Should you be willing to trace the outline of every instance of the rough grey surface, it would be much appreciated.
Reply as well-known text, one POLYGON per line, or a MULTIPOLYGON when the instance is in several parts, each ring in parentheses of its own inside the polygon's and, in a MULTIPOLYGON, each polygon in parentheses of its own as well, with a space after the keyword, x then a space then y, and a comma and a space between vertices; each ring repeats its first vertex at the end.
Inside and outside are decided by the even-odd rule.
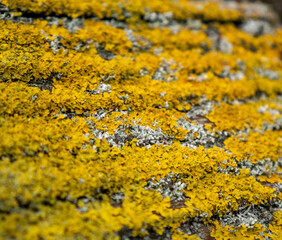
POLYGON ((276 162, 272 161, 269 158, 258 161, 256 164, 252 163, 246 159, 241 162, 238 162, 238 169, 248 169, 250 170, 250 174, 258 180, 259 180, 258 177, 261 176, 265 176, 270 177, 272 173, 276 174, 281 175, 277 170, 277 167, 282 167, 282 157, 280 157, 276 162))
POLYGON ((264 69, 258 68, 257 71, 257 73, 261 76, 265 78, 267 78, 271 80, 279 80, 280 78, 280 74, 276 71, 269 69, 264 69))
POLYGON ((181 182, 181 175, 179 174, 175 174, 172 172, 168 174, 168 175, 156 182, 155 181, 155 177, 148 181, 148 185, 144 188, 147 190, 155 190, 161 194, 163 198, 168 197, 169 197, 171 201, 177 201, 186 200, 185 195, 183 191, 187 186, 187 184, 183 182, 181 182))
POLYGON ((100 82, 98 86, 98 89, 96 90, 94 89, 90 91, 86 91, 89 93, 95 95, 102 93, 106 93, 104 92, 110 93, 111 91, 111 85, 100 82))
POLYGON ((244 225, 248 228, 253 228, 255 223, 260 223, 263 227, 267 228, 268 226, 273 220, 272 214, 282 208, 282 202, 281 200, 279 201, 274 201, 267 203, 259 205, 251 205, 247 208, 243 208, 239 211, 229 213, 220 218, 219 219, 220 224, 221 223, 223 227, 228 226, 232 226, 236 228, 238 228, 244 225))
POLYGON ((178 79, 177 78, 175 74, 180 70, 178 69, 173 69, 172 70, 171 65, 175 65, 177 64, 175 61, 171 60, 167 60, 163 58, 159 68, 155 71, 152 77, 152 79, 157 80, 168 82, 174 81, 178 79))
POLYGON ((250 19, 246 21, 242 26, 243 31, 244 31, 254 36, 258 36, 266 34, 272 34, 274 33, 274 29, 273 28, 269 22, 262 20, 250 19))
POLYGON ((226 131, 211 132, 208 130, 204 128, 205 124, 209 124, 210 123, 208 119, 201 115, 197 115, 194 117, 190 117, 190 120, 192 120, 192 122, 188 121, 184 118, 180 119, 178 119, 178 123, 182 128, 187 130, 189 131, 184 140, 182 143, 182 146, 186 146, 190 148, 195 149, 200 146, 200 145, 205 147, 206 148, 211 148, 215 146, 222 147, 224 146, 223 142, 231 135, 226 132, 226 131), (197 122, 197 125, 193 124, 193 122, 197 122))

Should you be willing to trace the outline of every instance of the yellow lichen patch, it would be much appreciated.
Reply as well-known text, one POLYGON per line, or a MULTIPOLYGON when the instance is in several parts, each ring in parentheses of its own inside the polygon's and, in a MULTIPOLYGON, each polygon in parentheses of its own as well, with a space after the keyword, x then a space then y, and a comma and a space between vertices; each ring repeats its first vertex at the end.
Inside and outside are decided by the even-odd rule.
POLYGON ((274 97, 276 93, 280 93, 282 91, 282 87, 281 80, 279 82, 277 81, 273 81, 266 79, 259 78, 257 81, 258 85, 258 90, 259 90, 268 94, 269 96, 274 97))
POLYGON ((237 229, 233 227, 225 226, 226 227, 221 226, 218 222, 215 222, 216 230, 214 230, 211 234, 211 236, 217 239, 223 239, 221 240, 228 239, 232 240, 239 239, 258 239, 262 240, 266 238, 266 237, 270 237, 273 235, 271 235, 266 232, 266 228, 264 228, 261 224, 255 223, 254 227, 250 229, 243 225, 237 229))
POLYGON ((172 31, 167 28, 165 28, 161 30, 157 28, 153 30, 143 28, 141 32, 137 31, 136 33, 144 37, 154 44, 153 45, 153 46, 158 47, 162 46, 165 49, 175 49, 184 50, 195 47, 207 47, 212 44, 205 34, 199 31, 200 32, 194 32, 187 30, 183 29, 185 28, 180 29, 180 32, 176 34, 173 34, 172 31))
POLYGON ((227 8, 223 9, 219 7, 217 3, 206 3, 202 11, 203 11, 204 18, 207 20, 214 20, 219 19, 222 21, 235 21, 241 18, 242 17, 240 11, 229 9, 227 8))
MULTIPOLYGON (((92 29, 91 24, 86 25, 90 28, 85 37, 84 29, 79 32, 71 35, 62 27, 59 28, 46 26, 46 22, 41 22, 37 21, 38 28, 28 25, 20 25, 9 22, 1 21, 2 26, 5 30, 1 32, 2 35, 1 42, 5 43, 1 60, 0 70, 4 81, 11 80, 18 80, 28 82, 34 82, 40 79, 47 79, 52 80, 52 76, 56 79, 58 72, 63 80, 67 79, 73 82, 80 79, 87 80, 83 77, 87 77, 91 81, 94 77, 101 76, 105 76, 113 74, 113 67, 117 62, 120 66, 125 63, 128 67, 128 60, 118 57, 114 60, 108 63, 99 56, 96 51, 90 51, 83 55, 72 49, 82 41, 91 40, 92 42, 97 41, 101 46, 107 50, 120 53, 125 53, 127 47, 130 47, 130 43, 123 36, 125 43, 119 47, 109 39, 118 39, 115 33, 113 38, 107 31, 111 31, 109 26, 100 26, 97 23, 92 29), (55 56, 50 42, 54 37, 62 35, 62 47, 58 48, 55 56), (6 38, 16 30, 19 35, 10 38, 6 38), (100 32, 101 36, 95 34, 95 31, 100 32), (109 66, 100 66, 104 63, 109 66), (45 36, 48 32, 50 38, 45 36), (101 37, 106 36, 107 41, 101 37), (106 46, 111 43, 112 47, 106 46), (100 31, 101 27, 104 31, 100 31), (82 70, 80 66, 84 66, 82 70)), ((132 74, 132 71, 122 72, 122 68, 118 71, 114 71, 116 81, 124 77, 128 74, 132 74)))
MULTIPOLYGON (((54 205, 58 197, 65 199, 91 198, 92 194, 96 191, 95 198, 99 195, 107 201, 107 191, 114 192, 122 188, 126 197, 121 208, 115 216, 119 224, 100 230, 110 234, 119 230, 124 224, 134 230, 134 234, 141 234, 140 229, 145 221, 145 228, 150 226, 160 233, 167 224, 174 226, 179 218, 197 216, 202 213, 207 213, 210 217, 214 211, 226 212, 229 201, 235 210, 241 198, 256 204, 271 196, 273 189, 264 188, 244 173, 238 178, 222 174, 216 174, 216 165, 229 155, 217 149, 207 150, 202 149, 196 150, 189 150, 176 144, 170 147, 160 148, 153 146, 150 150, 130 145, 121 150, 112 148, 104 142, 95 142, 96 151, 89 148, 83 150, 82 144, 88 142, 84 136, 78 136, 74 138, 74 134, 70 134, 66 127, 57 126, 62 131, 61 135, 49 133, 42 123, 37 118, 32 121, 39 123, 28 128, 33 130, 45 128, 48 135, 42 134, 39 140, 36 134, 27 137, 28 141, 12 139, 2 146, 5 153, 2 157, 1 168, 2 181, 6 181, 8 175, 10 180, 2 190, 2 209, 18 208, 23 205, 38 207, 43 214, 46 210, 41 208, 40 203, 44 201, 54 205), (170 209, 169 199, 164 199, 155 191, 142 190, 148 180, 154 176, 158 179, 165 176, 172 171, 183 174, 183 180, 189 187, 185 192, 190 199, 186 202, 187 208, 176 210, 170 209), (163 220, 156 216, 155 212, 163 216, 163 220), (230 200, 225 200, 226 196, 230 196, 230 200), (14 153, 14 148, 21 151, 14 153), (21 168, 21 174, 16 170, 21 168), (8 193, 13 191, 13 197, 8 193), (10 160, 16 161, 11 165, 10 160), (30 193, 33 188, 38 189, 30 193), (102 187, 104 192, 99 192, 102 187), (39 144, 36 148, 36 140, 39 144), (138 218, 134 217, 138 212, 138 218)), ((104 208, 100 210, 95 206, 86 204, 91 210, 83 215, 77 214, 72 217, 74 222, 80 221, 87 216, 91 217, 87 222, 95 221, 92 214, 103 214, 99 217, 108 221, 112 221, 113 207, 104 208)), ((77 132, 76 128, 71 128, 74 123, 75 127, 85 129, 78 123, 83 123, 81 119, 71 120, 58 119, 57 121, 77 132)), ((20 137, 19 126, 28 129, 18 121, 18 128, 10 128, 14 133, 4 132, 3 137, 8 140, 7 135, 12 135, 18 131, 16 135, 20 137)), ((30 234, 31 228, 30 222, 23 222, 22 227, 28 230, 19 230, 30 234)), ((81 223, 80 229, 88 228, 86 224, 81 223)), ((66 205, 62 203, 64 209, 68 204, 66 205)), ((7 129, 3 124, 3 130, 7 129)), ((12 215, 6 218, 11 219, 12 215)), ((48 233, 51 237, 53 233, 48 233)))
POLYGON ((64 115, 52 120, 47 123, 41 118, 34 118, 24 119, 16 114, 15 116, 7 119, 1 119, 1 127, 2 131, 1 140, 1 156, 19 157, 22 158, 25 156, 32 156, 37 154, 42 151, 50 154, 60 148, 64 148, 71 153, 76 152, 78 148, 81 148, 82 144, 88 142, 88 139, 84 136, 88 131, 88 125, 81 119, 72 120, 70 119, 65 119, 64 115), (33 129, 28 133, 27 129, 33 129), (41 126, 41 129, 36 126, 41 126), (66 132, 70 133, 67 136, 66 132), (13 137, 18 135, 18 138, 13 137))
POLYGON ((282 182, 282 181, 279 175, 275 174, 274 174, 270 172, 270 176, 271 174, 270 178, 269 176, 260 176, 258 177, 261 182, 276 183, 280 182, 281 184, 282 182))
POLYGON ((273 161, 276 161, 281 155, 282 144, 281 141, 282 134, 281 131, 266 131, 262 134, 254 132, 251 132, 248 137, 244 136, 229 137, 225 142, 224 141, 226 149, 230 150, 234 156, 239 161, 244 160, 242 159, 247 159, 253 163, 264 159, 269 158, 273 161))
POLYGON ((178 232, 173 233, 172 238, 174 240, 199 240, 200 238, 195 235, 189 235, 182 232, 176 231, 178 232))
POLYGON ((274 234, 270 235, 271 239, 276 240, 280 239, 282 237, 282 233, 281 229, 282 223, 281 221, 282 217, 282 211, 279 211, 273 214, 274 218, 274 221, 270 224, 269 229, 269 230, 274 234))
POLYGON ((98 43, 100 47, 108 51, 124 55, 131 49, 132 45, 130 41, 126 37, 124 32, 120 29, 115 28, 100 22, 96 22, 93 20, 86 20, 82 29, 78 29, 74 33, 70 33, 67 29, 63 27, 63 24, 56 26, 57 25, 48 26, 48 21, 40 21, 38 20, 34 22, 37 28, 41 29, 40 33, 44 35, 47 39, 53 40, 57 37, 60 37, 60 42, 62 46, 69 50, 73 50, 77 49, 79 45, 82 45, 79 51, 86 51, 89 49, 94 47, 94 43, 98 43))
POLYGON ((212 215, 216 213, 222 216, 227 212, 236 210, 239 206, 239 199, 243 199, 256 204, 260 203, 264 199, 271 196, 274 191, 273 189, 268 189, 263 187, 252 177, 248 177, 248 172, 247 174, 242 171, 240 177, 230 176, 223 174, 216 174, 215 180, 208 177, 202 180, 200 185, 197 184, 196 190, 195 188, 191 194, 188 189, 186 194, 191 200, 185 203, 188 207, 187 210, 190 211, 190 214, 195 217, 202 213, 206 214, 207 218, 212 215), (255 189, 256 194, 250 193, 255 189), (226 184, 226 187, 222 186, 226 184), (243 191, 245 193, 242 195, 243 191))
POLYGON ((243 31, 238 29, 233 25, 226 25, 222 26, 219 26, 219 28, 224 37, 225 37, 232 43, 234 48, 233 47, 234 53, 239 53, 243 46, 244 47, 246 51, 253 52, 261 54, 265 57, 278 58, 279 56, 279 52, 277 51, 273 51, 270 49, 280 48, 279 43, 279 38, 280 36, 278 31, 275 36, 275 34, 269 35, 271 34, 267 34, 260 36, 256 37, 249 34, 243 31))
POLYGON ((196 7, 189 3, 189 1, 182 1, 178 4, 169 0, 158 0, 152 1, 148 0, 128 1, 122 0, 116 1, 108 0, 104 1, 98 0, 88 0, 83 2, 83 4, 79 4, 74 0, 67 2, 63 0, 57 1, 52 0, 36 1, 24 0, 26 1, 17 1, 3 0, 3 3, 13 10, 18 10, 40 14, 50 15, 54 14, 58 16, 62 15, 66 15, 73 18, 83 16, 92 16, 94 15, 100 18, 117 16, 121 20, 125 19, 121 6, 127 11, 132 14, 129 18, 129 22, 136 22, 140 21, 145 12, 145 7, 147 7, 150 11, 159 13, 172 12, 177 20, 183 20, 188 17, 196 17, 203 16, 207 20, 219 20, 224 21, 237 20, 242 17, 241 13, 237 10, 230 10, 227 8, 221 8, 218 3, 199 3, 196 7))
POLYGON ((216 106, 212 112, 206 117, 216 125, 215 130, 221 131, 225 130, 230 132, 238 130, 242 130, 246 127, 257 128, 261 128, 261 125, 265 122, 272 123, 274 119, 270 113, 259 113, 258 110, 260 103, 248 103, 240 105, 236 104, 232 105, 224 103, 220 103, 222 104, 218 107, 216 106))

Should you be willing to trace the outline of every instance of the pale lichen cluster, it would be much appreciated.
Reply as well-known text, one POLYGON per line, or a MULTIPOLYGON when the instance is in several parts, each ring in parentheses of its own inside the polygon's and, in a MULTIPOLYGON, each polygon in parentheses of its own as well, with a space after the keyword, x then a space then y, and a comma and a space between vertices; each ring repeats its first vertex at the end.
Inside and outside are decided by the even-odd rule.
POLYGON ((281 178, 282 160, 282 79, 282 31, 277 26, 276 18, 266 13, 267 5, 226 1, 150 0, 1 0, 0 6, 0 239, 163 239, 282 239, 282 182, 281 178))

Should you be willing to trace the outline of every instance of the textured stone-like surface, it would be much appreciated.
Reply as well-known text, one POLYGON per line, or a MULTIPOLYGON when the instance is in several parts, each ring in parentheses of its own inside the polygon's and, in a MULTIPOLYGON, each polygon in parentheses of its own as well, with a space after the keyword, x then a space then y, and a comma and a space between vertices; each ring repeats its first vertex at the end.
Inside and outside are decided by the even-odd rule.
POLYGON ((239 1, 105 0, 70 1, 58 0, 3 0, 0 4, 0 230, 0 239, 206 239, 282 239, 281 151, 282 147, 282 82, 281 78, 282 34, 277 17, 267 4, 239 1))

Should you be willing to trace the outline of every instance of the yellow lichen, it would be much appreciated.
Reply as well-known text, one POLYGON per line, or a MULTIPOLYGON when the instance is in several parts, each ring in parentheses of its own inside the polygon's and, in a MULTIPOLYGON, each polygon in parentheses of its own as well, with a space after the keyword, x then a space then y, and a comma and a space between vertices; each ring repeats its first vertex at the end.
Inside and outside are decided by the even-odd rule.
POLYGON ((282 93, 281 74, 281 30, 255 37, 239 29, 236 24, 251 17, 237 9, 227 8, 223 1, 118 0, 88 0, 84 2, 60 0, 4 0, 0 3, 8 7, 9 14, 0 21, 0 239, 119 239, 122 234, 142 238, 153 233, 161 237, 169 230, 172 239, 199 239, 198 235, 189 235, 180 228, 185 221, 198 217, 216 239, 262 239, 267 236, 273 239, 281 239, 281 210, 273 214, 274 220, 267 229, 257 223, 251 228, 243 225, 236 229, 232 226, 223 226, 213 219, 244 208, 282 200, 282 195, 272 186, 281 181, 281 167, 278 163, 281 152, 281 102, 277 96, 282 93), (267 159, 279 165, 275 169, 265 166, 269 174, 254 175, 251 170, 240 166, 247 160, 254 166, 267 159), (148 13, 158 14, 179 25, 177 31, 168 25, 153 26, 146 17, 148 13), (77 17, 84 23, 71 32, 65 24, 77 17), (224 38, 233 48, 225 52, 217 44, 224 38), (183 23, 188 19, 201 21, 196 30, 188 24, 183 23), (215 40, 208 32, 213 28, 218 30, 219 39, 215 40), (274 71, 275 79, 260 73, 266 70, 274 71), (195 122, 198 117, 205 123, 195 122), (204 107, 209 102, 212 109, 204 107), (190 143, 195 149, 189 148, 190 143))

